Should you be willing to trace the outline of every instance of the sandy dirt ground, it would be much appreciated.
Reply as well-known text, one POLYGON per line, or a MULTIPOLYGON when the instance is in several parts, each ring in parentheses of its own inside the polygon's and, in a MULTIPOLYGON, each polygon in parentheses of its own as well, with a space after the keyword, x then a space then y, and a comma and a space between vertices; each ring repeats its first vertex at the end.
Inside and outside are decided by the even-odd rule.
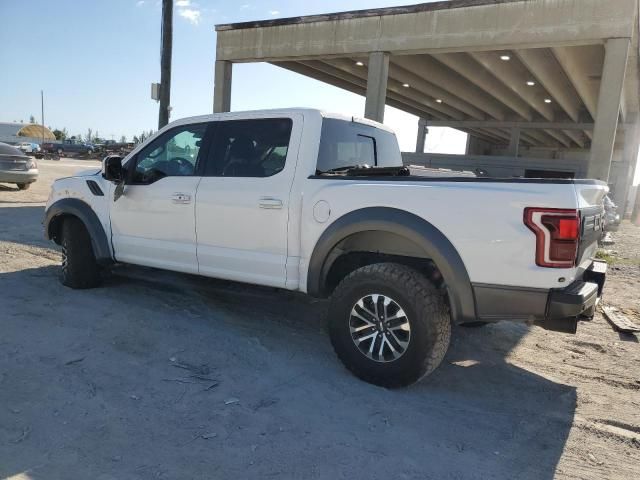
MULTIPOLYGON (((351 376, 333 354, 322 318, 326 305, 302 295, 133 267, 118 267, 101 289, 75 292, 58 284, 59 249, 43 240, 40 223, 51 180, 96 162, 40 161, 41 178, 28 192, 0 185, 0 478, 55 479, 345 478, 496 479, 640 479, 640 348, 636 336, 616 334, 599 313, 592 322, 582 322, 577 335, 562 334, 505 322, 476 329, 457 328, 445 362, 433 375, 409 389, 391 391, 368 385, 351 376)), ((607 303, 635 312, 640 310, 640 228, 625 224, 616 235, 612 267, 605 292, 607 303)))

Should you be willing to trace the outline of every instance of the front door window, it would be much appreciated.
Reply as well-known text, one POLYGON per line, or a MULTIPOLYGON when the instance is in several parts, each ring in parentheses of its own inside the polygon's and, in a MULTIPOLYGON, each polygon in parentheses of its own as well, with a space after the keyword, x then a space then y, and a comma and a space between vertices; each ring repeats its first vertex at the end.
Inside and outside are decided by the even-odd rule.
POLYGON ((174 128, 154 140, 139 152, 136 158, 135 166, 131 178, 131 184, 149 184, 169 176, 190 176, 195 175, 198 165, 198 160, 201 144, 206 132, 207 124, 197 124, 174 128))

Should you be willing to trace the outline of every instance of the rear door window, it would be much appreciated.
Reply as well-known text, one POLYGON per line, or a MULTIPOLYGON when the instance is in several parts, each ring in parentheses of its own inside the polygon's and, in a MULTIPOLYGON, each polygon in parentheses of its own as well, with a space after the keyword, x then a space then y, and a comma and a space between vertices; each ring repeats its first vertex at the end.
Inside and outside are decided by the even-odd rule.
POLYGON ((292 120, 287 118, 271 118, 267 119, 237 120, 220 121, 215 123, 214 143, 209 155, 205 175, 210 176, 245 177, 269 177, 275 175, 284 169, 290 141, 292 126, 292 120))

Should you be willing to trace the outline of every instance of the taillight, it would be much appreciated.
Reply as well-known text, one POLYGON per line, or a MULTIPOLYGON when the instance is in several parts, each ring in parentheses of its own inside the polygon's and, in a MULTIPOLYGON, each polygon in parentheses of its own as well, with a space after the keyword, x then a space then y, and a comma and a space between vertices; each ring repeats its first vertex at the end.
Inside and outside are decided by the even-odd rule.
POLYGON ((524 224, 536 234, 536 265, 543 267, 560 268, 569 268, 575 265, 578 249, 580 233, 580 218, 576 210, 570 209, 531 208, 524 209, 524 224))

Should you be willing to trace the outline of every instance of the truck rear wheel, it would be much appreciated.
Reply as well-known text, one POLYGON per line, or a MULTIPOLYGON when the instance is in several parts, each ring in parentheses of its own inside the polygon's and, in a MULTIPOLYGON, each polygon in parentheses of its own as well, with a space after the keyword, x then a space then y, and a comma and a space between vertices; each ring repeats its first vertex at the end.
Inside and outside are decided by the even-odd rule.
POLYGON ((418 272, 404 265, 392 263, 381 263, 366 266, 356 270, 342 280, 332 295, 329 311, 329 331, 334 350, 348 369, 363 380, 383 387, 394 388, 410 385, 433 371, 440 364, 448 349, 451 333, 451 323, 448 307, 443 296, 429 280, 418 272))
POLYGON ((75 217, 69 217, 64 220, 62 227, 62 256, 61 283, 64 285, 74 289, 84 289, 96 287, 101 284, 101 269, 97 262, 94 254, 90 236, 82 221, 75 217))
POLYGON ((30 187, 30 183, 18 183, 17 186, 19 190, 26 190, 30 187))

